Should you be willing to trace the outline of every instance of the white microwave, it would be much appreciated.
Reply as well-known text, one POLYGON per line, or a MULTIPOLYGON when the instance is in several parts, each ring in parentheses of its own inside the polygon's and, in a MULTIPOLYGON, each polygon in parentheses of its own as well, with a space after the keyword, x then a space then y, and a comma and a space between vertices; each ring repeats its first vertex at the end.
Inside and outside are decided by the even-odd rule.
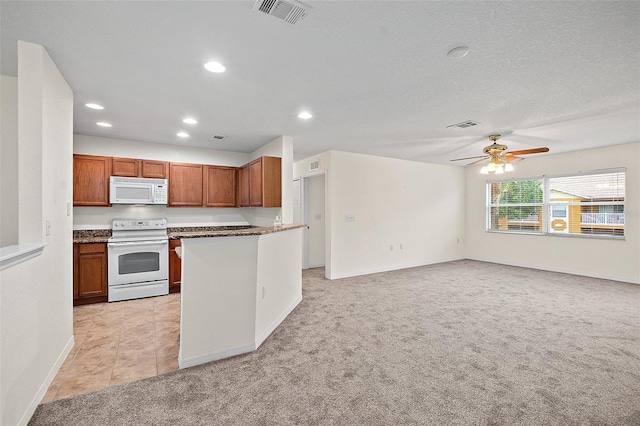
POLYGON ((168 184, 166 179, 132 178, 110 176, 110 204, 140 204, 167 205, 168 184))

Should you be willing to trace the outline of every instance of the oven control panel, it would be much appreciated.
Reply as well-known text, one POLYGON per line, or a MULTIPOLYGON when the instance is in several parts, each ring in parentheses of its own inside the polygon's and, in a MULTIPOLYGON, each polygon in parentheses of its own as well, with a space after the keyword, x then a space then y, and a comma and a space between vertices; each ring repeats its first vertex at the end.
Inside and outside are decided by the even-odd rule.
POLYGON ((163 229, 167 229, 167 222, 165 218, 161 218, 157 219, 114 219, 112 222, 112 230, 142 230, 163 229))

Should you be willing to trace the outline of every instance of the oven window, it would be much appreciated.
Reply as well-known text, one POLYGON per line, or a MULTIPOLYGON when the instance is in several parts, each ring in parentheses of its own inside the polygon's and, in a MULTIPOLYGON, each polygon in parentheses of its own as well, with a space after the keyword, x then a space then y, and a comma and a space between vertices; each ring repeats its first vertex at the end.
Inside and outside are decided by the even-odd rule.
POLYGON ((136 253, 132 253, 118 256, 118 274, 120 275, 159 271, 160 267, 160 253, 156 252, 140 252, 136 253))

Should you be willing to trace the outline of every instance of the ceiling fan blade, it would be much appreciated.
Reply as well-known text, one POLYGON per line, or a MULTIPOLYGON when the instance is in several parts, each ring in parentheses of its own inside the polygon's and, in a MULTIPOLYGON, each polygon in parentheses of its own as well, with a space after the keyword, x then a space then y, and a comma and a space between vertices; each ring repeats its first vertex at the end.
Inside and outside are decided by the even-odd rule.
POLYGON ((484 157, 480 159, 475 161, 468 164, 467 165, 467 166, 472 165, 478 164, 485 161, 490 158, 488 156, 484 156, 484 157))
POLYGON ((510 155, 524 155, 538 153, 548 152, 550 148, 544 147, 540 147, 542 148, 524 149, 526 150, 511 151, 505 154, 510 155))
POLYGON ((467 160, 480 158, 484 159, 489 157, 485 155, 481 155, 483 156, 477 156, 461 158, 453 159, 449 161, 456 161, 467 160))
POLYGON ((514 163, 512 162, 517 162, 525 160, 525 158, 520 157, 511 155, 507 155, 505 158, 507 162, 514 163))

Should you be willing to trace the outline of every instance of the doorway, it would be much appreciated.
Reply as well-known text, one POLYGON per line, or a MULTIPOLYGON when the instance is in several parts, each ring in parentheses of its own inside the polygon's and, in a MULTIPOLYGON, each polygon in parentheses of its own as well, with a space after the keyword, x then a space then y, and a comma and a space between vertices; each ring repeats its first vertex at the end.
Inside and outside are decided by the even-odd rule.
POLYGON ((304 230, 303 247, 303 268, 306 269, 325 266, 326 237, 326 175, 323 171, 321 174, 316 174, 302 177, 299 179, 294 180, 294 222, 308 224, 304 230))

